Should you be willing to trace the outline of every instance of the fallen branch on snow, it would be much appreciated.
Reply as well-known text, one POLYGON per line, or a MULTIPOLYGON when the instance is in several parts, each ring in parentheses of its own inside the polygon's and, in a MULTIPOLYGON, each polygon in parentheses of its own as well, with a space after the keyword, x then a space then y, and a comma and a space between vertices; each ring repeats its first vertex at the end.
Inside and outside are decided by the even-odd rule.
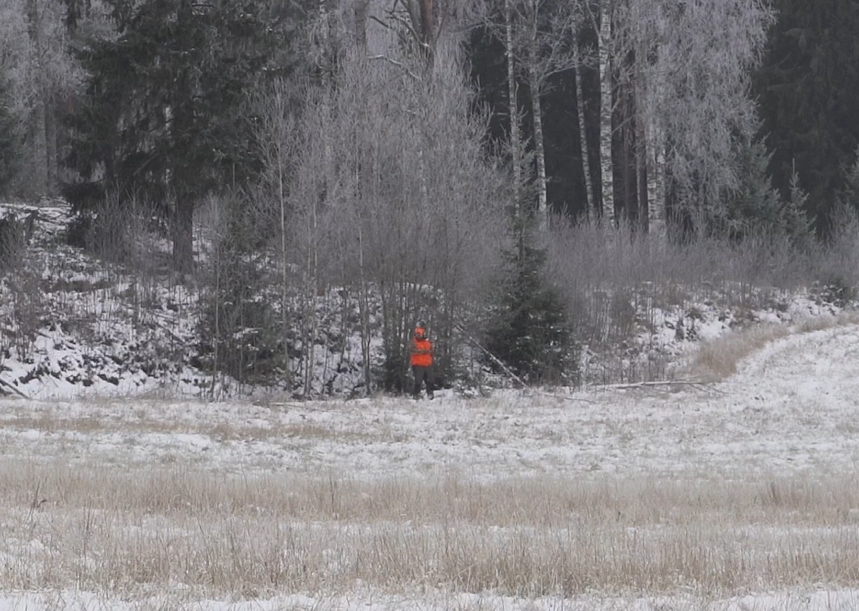
POLYGON ((5 388, 9 389, 12 393, 25 399, 29 399, 29 397, 22 392, 16 388, 10 383, 0 378, 0 388, 5 388))
POLYGON ((717 391, 713 384, 698 380, 665 380, 663 381, 650 381, 633 383, 601 385, 590 387, 593 389, 616 390, 620 390, 640 388, 657 388, 664 387, 685 386, 700 387, 709 391, 717 391))
POLYGON ((589 403, 593 404, 594 402, 586 399, 574 397, 533 389, 498 358, 482 345, 458 323, 454 323, 454 328, 464 335, 471 343, 484 353, 510 377, 525 389, 547 396, 555 398, 577 402, 589 403))

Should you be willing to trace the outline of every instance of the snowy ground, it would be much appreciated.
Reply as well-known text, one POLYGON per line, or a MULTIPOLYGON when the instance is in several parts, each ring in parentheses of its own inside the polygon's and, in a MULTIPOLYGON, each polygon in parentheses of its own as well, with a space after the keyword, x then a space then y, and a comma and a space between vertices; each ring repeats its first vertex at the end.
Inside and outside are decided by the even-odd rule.
MULTIPOLYGON (((859 326, 846 326, 787 336, 740 363, 740 373, 716 385, 593 389, 572 394, 512 393, 468 401, 448 393, 431 402, 390 399, 269 404, 115 400, 33 401, 10 398, 0 400, 0 457, 75 464, 82 460, 124 468, 174 461, 218 472, 322 474, 346 469, 356 478, 371 479, 394 475, 433 476, 453 471, 485 482, 501 477, 549 474, 563 478, 638 477, 712 477, 739 480, 797 476, 852 476, 859 464, 859 326)), ((146 601, 125 601, 90 592, 0 592, 0 609, 186 609, 264 611, 286 609, 556 609, 595 610, 634 609, 640 611, 710 609, 738 611, 859 610, 859 590, 812 587, 751 593, 721 600, 702 599, 691 593, 665 598, 608 598, 597 593, 576 599, 545 598, 522 600, 487 594, 465 594, 431 590, 398 595, 384 594, 358 584, 348 594, 289 593, 250 602, 154 598, 146 601)))

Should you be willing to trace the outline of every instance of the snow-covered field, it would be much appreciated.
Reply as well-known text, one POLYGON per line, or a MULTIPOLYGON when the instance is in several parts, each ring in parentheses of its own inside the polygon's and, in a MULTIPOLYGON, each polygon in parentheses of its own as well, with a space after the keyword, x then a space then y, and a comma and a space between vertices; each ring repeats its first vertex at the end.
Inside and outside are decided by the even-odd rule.
POLYGON ((85 458, 129 466, 168 457, 186 464, 243 473, 285 470, 306 475, 347 469, 355 479, 433 473, 451 468, 480 481, 502 477, 545 474, 567 477, 604 473, 626 476, 696 477, 703 473, 727 478, 760 477, 808 473, 853 473, 859 461, 859 327, 849 326, 790 336, 743 363, 740 373, 717 385, 670 384, 622 389, 608 388, 577 392, 505 391, 485 399, 462 399, 445 390, 433 401, 415 402, 399 398, 376 398, 341 401, 269 403, 214 403, 99 399, 65 402, 6 401, 0 417, 3 454, 44 460, 85 458), (92 431, 63 430, 65 421, 88 420, 92 431), (57 420, 56 431, 42 432, 26 424, 57 420), (218 431, 233 431, 221 441, 218 431))
MULTIPOLYGON (((467 399, 444 393, 433 401, 386 398, 298 403, 204 402, 91 398, 63 401, 0 400, 0 461, 44 470, 59 465, 133 474, 173 464, 203 473, 256 477, 343 478, 356 482, 435 480, 452 476, 480 485, 520 478, 566 483, 702 481, 766 487, 767 482, 829 480, 856 487, 859 442, 859 325, 846 325, 784 337, 741 362, 736 375, 715 384, 594 388, 573 393, 504 391, 489 398, 467 399)), ((356 609, 582 609, 781 611, 859 609, 859 592, 855 565, 799 582, 747 584, 713 595, 679 579, 675 591, 650 594, 632 586, 628 591, 510 596, 509 592, 479 591, 464 592, 429 583, 391 589, 361 582, 327 591, 274 591, 217 596, 178 584, 166 591, 128 596, 74 586, 20 591, 7 577, 27 545, 45 545, 44 538, 22 543, 20 533, 14 540, 0 536, 0 609, 204 609, 209 610, 356 609)), ((853 550, 859 529, 859 507, 838 507, 838 523, 825 523, 853 550)), ((782 534, 818 525, 813 516, 805 516, 795 524, 777 524, 782 534)), ((50 512, 37 504, 23 499, 21 513, 50 512)), ((830 566, 801 547, 790 553, 830 566)), ((51 493, 42 489, 33 493, 51 504, 51 493)))

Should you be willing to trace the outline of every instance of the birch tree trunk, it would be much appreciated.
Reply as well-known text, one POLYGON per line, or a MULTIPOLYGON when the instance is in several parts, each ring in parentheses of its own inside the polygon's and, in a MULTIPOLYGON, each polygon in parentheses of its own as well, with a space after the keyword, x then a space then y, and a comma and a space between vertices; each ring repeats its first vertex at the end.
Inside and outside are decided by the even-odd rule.
POLYGON ((618 27, 612 42, 614 50, 610 75, 612 102, 612 154, 614 193, 614 207, 616 218, 629 222, 632 228, 646 231, 648 223, 645 144, 644 124, 641 111, 642 79, 641 72, 642 50, 638 34, 633 27, 634 14, 629 10, 633 0, 623 0, 620 10, 612 16, 618 27))
POLYGON ((433 51, 435 30, 433 8, 433 0, 420 0, 421 36, 421 40, 425 47, 427 53, 431 55, 433 51))
POLYGON ((284 186, 286 179, 284 169, 287 162, 287 155, 284 149, 284 141, 285 131, 283 123, 286 110, 286 101, 284 93, 279 83, 275 101, 275 116, 281 128, 278 132, 275 143, 275 162, 277 166, 277 187, 280 218, 281 244, 281 340, 283 344, 284 381, 285 386, 288 390, 292 390, 289 350, 287 339, 288 335, 288 313, 289 309, 288 292, 289 283, 288 278, 287 236, 286 215, 287 202, 284 186))
POLYGON ((518 105, 517 85, 515 75, 515 65, 511 0, 505 0, 504 10, 505 28, 505 44, 507 71, 508 105, 510 120, 510 141, 512 161, 514 207, 517 216, 521 216, 522 192, 522 170, 521 163, 522 157, 518 105))
MULTIPOLYGON (((281 318, 281 338, 283 346, 284 382, 287 389, 291 389, 291 376, 289 352, 287 339, 288 319, 288 266, 286 232, 286 203, 283 184, 285 179, 283 166, 279 163, 278 172, 278 191, 280 219, 281 243, 281 318)), ((278 157, 282 151, 278 150, 278 157)))
POLYGON ((353 8, 354 12, 356 43, 359 53, 366 54, 367 50, 367 25, 369 6, 369 0, 356 0, 353 8))
POLYGON ((529 71, 532 94, 532 105, 537 175, 538 200, 537 205, 537 226, 540 231, 548 230, 547 183, 545 157, 545 151, 542 122, 541 99, 540 87, 535 70, 532 67, 529 71))
POLYGON ((648 180, 647 163, 647 138, 644 115, 639 109, 640 101, 644 95, 641 85, 643 77, 640 67, 640 60, 644 55, 644 50, 639 48, 635 56, 637 61, 633 72, 635 81, 632 88, 636 100, 634 122, 635 144, 634 148, 636 172, 636 184, 638 211, 638 227, 645 232, 649 232, 650 224, 650 214, 648 180))
POLYGON ((531 20, 530 43, 528 51, 528 72, 531 97, 535 152, 537 167, 537 208, 536 213, 538 230, 542 232, 548 230, 547 185, 541 103, 542 85, 537 70, 539 48, 538 29, 538 7, 537 0, 531 0, 531 20))
POLYGON ((616 224, 614 209, 613 169, 611 152, 612 136, 612 106, 611 83, 612 58, 610 53, 609 42, 611 38, 611 13, 607 2, 602 2, 601 7, 601 14, 599 28, 599 58, 601 101, 601 124, 600 135, 602 190, 603 196, 603 218, 612 224, 616 224))
POLYGON ((371 390, 372 379, 371 370, 371 345, 370 314, 369 293, 364 254, 365 248, 362 225, 359 218, 357 223, 358 243, 360 296, 359 301, 359 310, 361 329, 362 373, 364 384, 365 394, 369 394, 371 390))
POLYGON ((578 121, 580 134, 580 149, 581 149, 585 191, 586 195, 586 208, 588 217, 594 219, 599 216, 595 206, 589 156, 589 150, 587 136, 585 110, 585 101, 583 93, 580 57, 577 40, 574 43, 575 62, 576 102, 578 121))
POLYGON ((58 173, 58 163, 57 142, 58 134, 56 110, 56 98, 46 92, 45 116, 46 168, 46 190, 48 195, 54 195, 57 190, 59 180, 58 173))
POLYGON ((326 140, 323 144, 324 149, 322 173, 318 192, 311 198, 308 225, 308 248, 307 271, 308 281, 305 290, 305 354, 304 397, 309 396, 312 389, 316 352, 316 342, 319 324, 316 305, 316 301, 319 294, 319 256, 320 230, 319 223, 320 207, 328 192, 328 185, 331 168, 332 152, 327 137, 331 111, 330 47, 329 13, 326 4, 327 0, 317 0, 320 53, 320 62, 323 126, 322 133, 326 140))

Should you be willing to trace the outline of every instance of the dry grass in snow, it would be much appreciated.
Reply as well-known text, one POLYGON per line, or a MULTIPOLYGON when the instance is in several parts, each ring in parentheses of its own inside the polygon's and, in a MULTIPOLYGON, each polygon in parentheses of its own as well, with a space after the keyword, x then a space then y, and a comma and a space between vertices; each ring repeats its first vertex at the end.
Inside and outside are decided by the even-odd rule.
POLYGON ((346 472, 316 479, 294 478, 284 474, 244 477, 158 466, 144 472, 111 470, 94 466, 36 465, 5 461, 0 466, 3 587, 15 589, 78 588, 120 594, 171 588, 176 584, 215 596, 259 596, 284 591, 347 591, 358 581, 391 593, 417 585, 471 592, 491 591, 517 596, 581 595, 587 592, 669 593, 687 585, 711 594, 753 589, 761 584, 859 583, 859 489, 851 476, 816 480, 794 478, 764 482, 679 481, 609 478, 558 481, 550 477, 505 480, 482 484, 455 476, 430 482, 409 478, 371 482, 350 481, 346 472))
POLYGON ((721 381, 736 373, 738 362, 754 353, 773 341, 798 333, 805 333, 853 325, 859 322, 859 315, 853 311, 844 311, 835 316, 808 317, 795 325, 767 324, 751 326, 737 333, 731 333, 703 343, 693 356, 689 372, 693 377, 709 382, 721 381))
POLYGON ((210 609, 214 611, 302 609, 501 609, 793 611, 839 611, 856 608, 859 579, 859 491, 855 468, 859 461, 859 326, 845 322, 769 340, 757 350, 735 349, 737 373, 703 387, 596 389, 564 395, 513 392, 470 401, 443 393, 433 402, 386 398, 338 402, 278 403, 215 403, 96 399, 69 401, 4 400, 0 405, 0 525, 0 609, 210 609))

